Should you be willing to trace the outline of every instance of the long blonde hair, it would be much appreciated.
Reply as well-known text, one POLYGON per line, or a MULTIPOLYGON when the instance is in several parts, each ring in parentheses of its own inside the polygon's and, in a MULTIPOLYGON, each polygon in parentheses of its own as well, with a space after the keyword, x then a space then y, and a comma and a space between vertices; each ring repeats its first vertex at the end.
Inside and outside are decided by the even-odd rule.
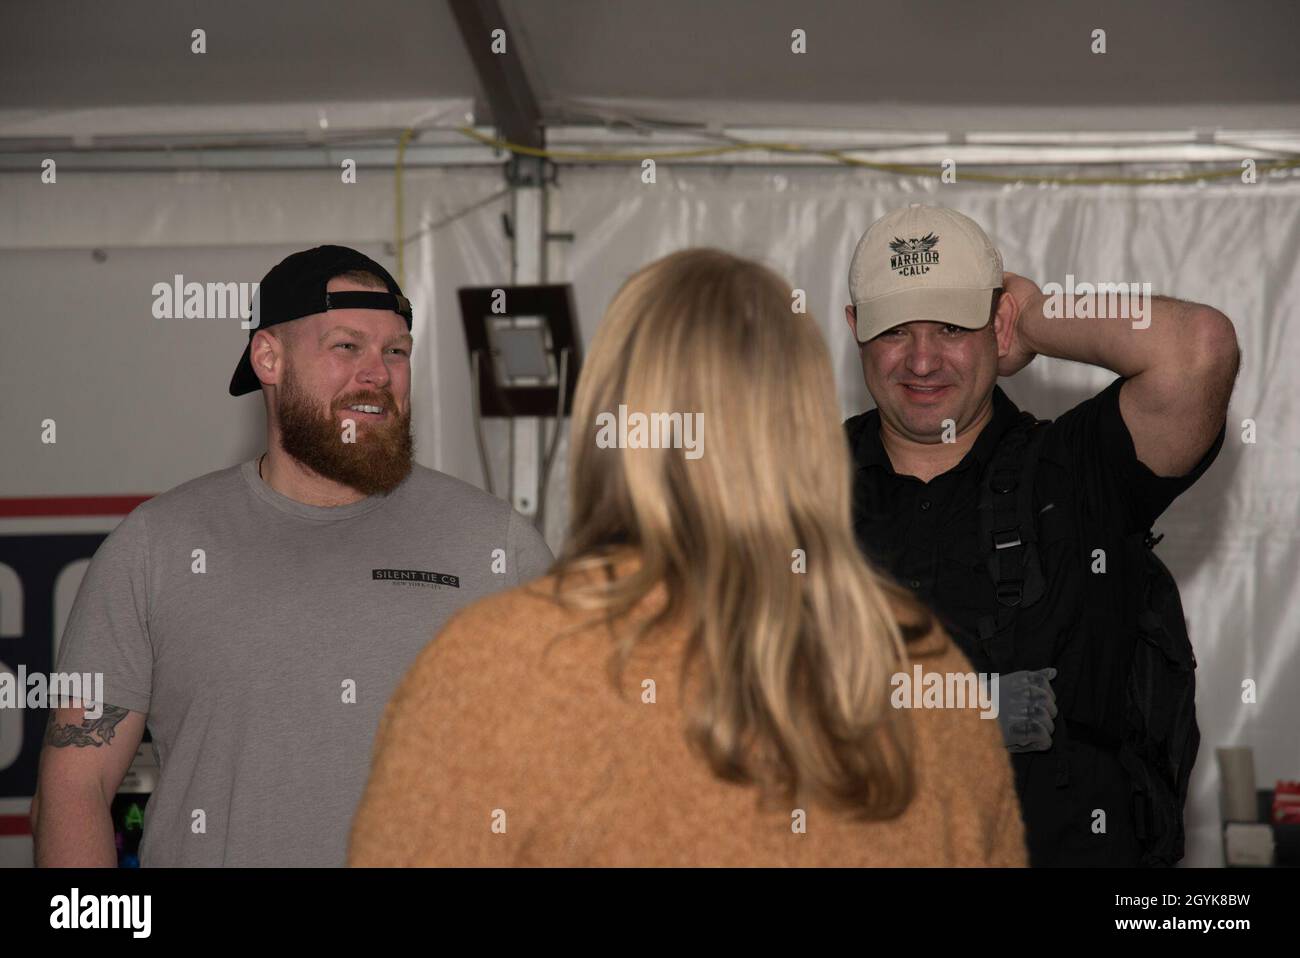
POLYGON ((755 784, 786 799, 807 796, 867 818, 893 818, 909 804, 914 790, 911 727, 889 704, 890 676, 901 667, 906 639, 930 632, 929 614, 907 592, 874 571, 860 555, 851 530, 851 467, 826 346, 811 316, 794 312, 791 287, 769 269, 717 249, 689 249, 664 257, 633 274, 614 298, 597 333, 575 393, 571 435, 569 532, 557 566, 556 597, 569 606, 589 610, 615 628, 654 591, 664 598, 655 614, 623 632, 610 663, 617 671, 641 638, 672 623, 689 631, 683 667, 701 661, 704 682, 689 711, 689 737, 719 777, 755 784), (602 448, 595 440, 599 413, 615 413, 620 404, 635 412, 703 413, 703 455, 689 460, 680 448, 602 448), (640 557, 634 572, 613 574, 620 553, 640 557), (901 628, 893 606, 907 610, 911 626, 901 628))

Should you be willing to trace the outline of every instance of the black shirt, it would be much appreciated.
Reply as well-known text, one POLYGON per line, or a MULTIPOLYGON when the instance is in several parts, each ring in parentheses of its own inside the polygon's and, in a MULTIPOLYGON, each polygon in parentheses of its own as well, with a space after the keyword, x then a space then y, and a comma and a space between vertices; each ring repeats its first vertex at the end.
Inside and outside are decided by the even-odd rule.
MULTIPOLYGON (((1051 750, 1012 755, 1032 865, 1134 865, 1140 855, 1133 832, 1129 779, 1112 751, 1069 736, 1072 722, 1117 736, 1125 700, 1125 675, 1136 630, 1124 620, 1120 563, 1124 538, 1148 529, 1165 508, 1206 470, 1222 446, 1224 430, 1198 464, 1185 477, 1158 477, 1140 461, 1119 410, 1120 378, 1096 396, 1077 405, 1049 425, 1039 451, 1032 506, 1038 519, 1039 554, 1046 585, 1042 598, 1017 614, 1012 670, 1058 669, 1053 685, 1059 711, 1051 750), (1105 550, 1106 573, 1095 573, 1097 549, 1105 550), (1096 809, 1105 813, 1104 832, 1096 809)), ((930 606, 979 672, 998 672, 976 636, 980 617, 997 612, 998 604, 979 537, 978 508, 984 471, 999 440, 1021 414, 999 387, 993 388, 993 415, 960 463, 928 482, 895 472, 881 442, 879 412, 873 409, 844 423, 855 463, 854 522, 858 542, 867 556, 930 606)))

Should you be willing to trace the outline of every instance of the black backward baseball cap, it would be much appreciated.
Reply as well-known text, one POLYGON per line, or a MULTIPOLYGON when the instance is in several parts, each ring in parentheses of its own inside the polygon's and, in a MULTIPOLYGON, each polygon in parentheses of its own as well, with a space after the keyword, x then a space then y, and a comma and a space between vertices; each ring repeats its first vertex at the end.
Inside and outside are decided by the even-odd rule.
POLYGON ((253 315, 257 324, 249 330, 249 340, 230 382, 229 391, 233 397, 260 390, 261 383, 252 369, 250 352, 252 339, 257 330, 333 309, 374 309, 396 312, 404 318, 409 332, 412 324, 412 307, 396 282, 384 267, 358 251, 347 247, 327 245, 291 254, 271 269, 262 280, 254 297, 253 315), (380 278, 388 289, 387 293, 363 291, 326 292, 329 279, 353 270, 365 270, 380 278))

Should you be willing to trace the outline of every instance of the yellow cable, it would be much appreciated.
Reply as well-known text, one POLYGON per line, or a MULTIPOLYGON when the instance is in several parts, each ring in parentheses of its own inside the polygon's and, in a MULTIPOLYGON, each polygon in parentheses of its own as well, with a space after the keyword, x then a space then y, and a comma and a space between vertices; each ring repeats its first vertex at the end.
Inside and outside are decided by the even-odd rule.
MULTIPOLYGON (((460 127, 459 132, 468 137, 489 146, 519 154, 557 160, 600 163, 630 162, 638 163, 646 159, 663 160, 689 159, 738 152, 762 151, 822 156, 843 164, 884 172, 937 178, 943 175, 932 167, 905 164, 877 163, 850 156, 843 151, 811 148, 796 144, 751 141, 720 146, 635 154, 543 149, 516 144, 481 133, 470 127, 460 127)), ((1028 183, 1074 185, 1137 185, 1188 182, 1203 179, 1221 179, 1240 175, 1240 167, 1146 177, 1091 177, 1032 175, 1005 175, 989 173, 962 173, 961 180, 998 183, 1028 183)), ((1262 172, 1300 166, 1300 159, 1257 164, 1256 170, 1262 172)))
POLYGON ((414 133, 414 128, 407 128, 402 132, 398 143, 395 170, 395 247, 396 253, 397 283, 400 288, 405 288, 404 271, 404 247, 405 243, 403 225, 403 172, 404 156, 407 145, 414 133))

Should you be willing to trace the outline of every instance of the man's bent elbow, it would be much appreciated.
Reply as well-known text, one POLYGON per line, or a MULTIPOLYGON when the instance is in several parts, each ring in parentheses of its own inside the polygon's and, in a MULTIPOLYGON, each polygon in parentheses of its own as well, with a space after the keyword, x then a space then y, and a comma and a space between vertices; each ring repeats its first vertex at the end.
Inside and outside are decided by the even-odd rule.
POLYGON ((1240 362, 1240 351, 1234 325, 1224 313, 1211 307, 1202 307, 1197 313, 1194 320, 1194 330, 1189 343, 1191 371, 1213 385, 1230 388, 1236 377, 1240 362))

